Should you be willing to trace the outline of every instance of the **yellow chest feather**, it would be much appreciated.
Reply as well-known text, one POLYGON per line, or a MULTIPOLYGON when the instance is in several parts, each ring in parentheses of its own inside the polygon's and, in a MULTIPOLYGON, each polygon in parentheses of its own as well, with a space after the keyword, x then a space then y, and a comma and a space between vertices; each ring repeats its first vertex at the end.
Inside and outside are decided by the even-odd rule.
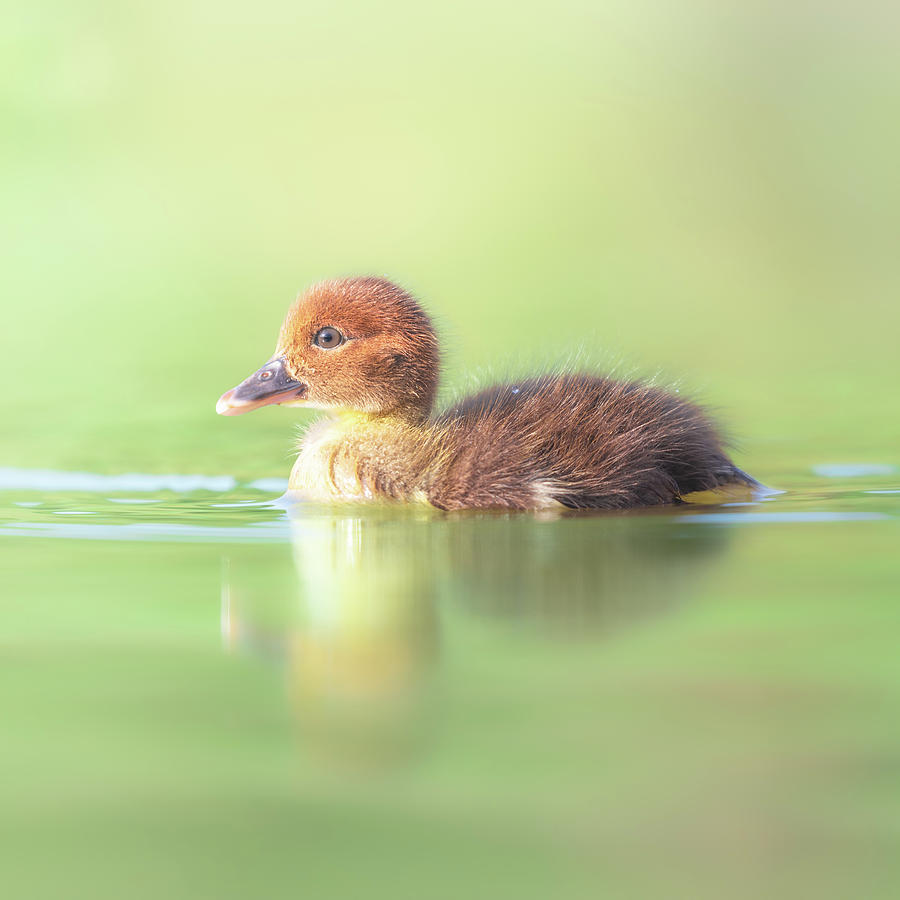
POLYGON ((303 436, 289 482, 290 489, 311 500, 361 502, 390 498, 410 500, 421 499, 414 485, 415 477, 403 459, 403 428, 398 425, 383 423, 376 426, 360 420, 342 417, 324 419, 314 423, 303 436))

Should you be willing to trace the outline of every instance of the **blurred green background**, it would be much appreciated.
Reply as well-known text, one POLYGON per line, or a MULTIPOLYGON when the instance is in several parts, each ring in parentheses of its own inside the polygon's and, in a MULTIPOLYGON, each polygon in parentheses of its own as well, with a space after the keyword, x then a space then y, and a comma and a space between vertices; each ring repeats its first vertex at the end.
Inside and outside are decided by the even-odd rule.
POLYGON ((0 654, 5 772, 0 811, 4 879, 18 897, 559 897, 893 897, 900 870, 900 673, 898 667, 900 397, 896 346, 900 329, 900 12, 886 3, 703 2, 407 3, 40 2, 6 4, 0 18, 0 377, 3 387, 0 468, 229 475, 245 486, 218 493, 129 492, 99 480, 91 494, 0 478, 0 654), (312 280, 354 273, 388 274, 421 296, 446 342, 445 397, 478 381, 566 359, 661 376, 720 409, 742 468, 789 493, 748 508, 543 521, 530 517, 430 517, 420 511, 283 510, 245 487, 250 478, 287 476, 299 413, 276 408, 229 420, 214 415, 215 399, 269 357, 287 304, 312 280))
POLYGON ((900 93, 897 10, 886 4, 647 3, 455 4, 440 8, 414 3, 38 3, 7 6, 2 31, 2 313, 0 363, 5 390, 3 462, 95 471, 203 471, 253 475, 284 473, 294 413, 272 409, 232 422, 213 417, 214 400, 270 355, 284 311, 298 290, 322 277, 371 272, 388 274, 421 295, 441 325, 449 348, 446 385, 461 385, 471 371, 502 373, 515 363, 566 358, 576 352, 678 380, 724 410, 727 423, 748 451, 740 461, 764 476, 800 462, 809 446, 833 458, 871 459, 900 438, 897 380, 900 93))

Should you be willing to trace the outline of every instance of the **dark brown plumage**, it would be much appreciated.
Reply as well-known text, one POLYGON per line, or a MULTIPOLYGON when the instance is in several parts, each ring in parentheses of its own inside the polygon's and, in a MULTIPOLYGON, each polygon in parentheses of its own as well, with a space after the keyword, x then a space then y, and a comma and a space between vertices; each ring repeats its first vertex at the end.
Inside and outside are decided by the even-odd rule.
POLYGON ((319 284, 298 299, 285 318, 275 355, 263 368, 220 399, 217 411, 234 415, 272 402, 337 410, 336 416, 314 424, 303 438, 289 484, 312 499, 426 501, 442 509, 487 508, 527 509, 549 507, 617 509, 675 503, 687 494, 734 484, 757 484, 731 462, 706 411, 658 387, 582 374, 548 375, 489 388, 433 415, 432 408, 438 380, 438 344, 427 316, 408 292, 381 278, 360 278, 319 284))

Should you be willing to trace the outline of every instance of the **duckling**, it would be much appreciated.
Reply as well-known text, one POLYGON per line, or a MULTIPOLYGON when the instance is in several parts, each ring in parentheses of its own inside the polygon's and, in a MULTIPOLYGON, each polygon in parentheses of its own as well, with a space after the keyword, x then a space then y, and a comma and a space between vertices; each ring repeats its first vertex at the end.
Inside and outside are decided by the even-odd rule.
POLYGON ((288 486, 309 499, 328 502, 386 500, 427 503, 442 510, 571 508, 618 509, 678 503, 687 494, 736 484, 754 487, 758 483, 731 463, 711 418, 702 408, 656 386, 579 373, 544 375, 488 388, 436 413, 432 412, 438 385, 440 349, 431 321, 414 297, 396 284, 375 276, 321 282, 295 300, 282 325, 275 353, 265 365, 219 399, 216 409, 221 415, 238 415, 269 404, 333 411, 332 415, 314 423, 302 438, 288 486))

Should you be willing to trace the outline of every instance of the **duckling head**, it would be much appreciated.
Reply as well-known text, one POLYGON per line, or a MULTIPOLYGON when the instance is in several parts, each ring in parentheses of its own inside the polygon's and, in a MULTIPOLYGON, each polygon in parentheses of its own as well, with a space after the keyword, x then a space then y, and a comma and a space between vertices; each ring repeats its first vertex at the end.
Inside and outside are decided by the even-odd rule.
POLYGON ((415 419, 428 415, 437 389, 439 360, 438 342, 430 320, 413 297, 394 283, 374 276, 321 282, 308 289, 291 306, 282 325, 275 353, 265 365, 220 398, 215 409, 222 415, 238 415, 266 405, 275 404, 309 408, 353 410, 373 415, 398 415, 415 419))

